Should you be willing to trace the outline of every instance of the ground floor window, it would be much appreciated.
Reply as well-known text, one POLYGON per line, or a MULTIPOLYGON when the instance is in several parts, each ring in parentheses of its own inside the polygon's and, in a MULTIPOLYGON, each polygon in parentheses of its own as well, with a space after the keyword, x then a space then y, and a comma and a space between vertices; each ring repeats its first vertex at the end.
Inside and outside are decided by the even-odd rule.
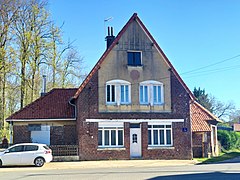
POLYGON ((158 124, 160 125, 155 124, 153 125, 149 124, 148 127, 148 145, 151 146, 172 146, 172 125, 166 125, 158 124))
POLYGON ((99 127, 98 132, 98 146, 101 147, 123 147, 124 141, 124 134, 123 127, 99 127))

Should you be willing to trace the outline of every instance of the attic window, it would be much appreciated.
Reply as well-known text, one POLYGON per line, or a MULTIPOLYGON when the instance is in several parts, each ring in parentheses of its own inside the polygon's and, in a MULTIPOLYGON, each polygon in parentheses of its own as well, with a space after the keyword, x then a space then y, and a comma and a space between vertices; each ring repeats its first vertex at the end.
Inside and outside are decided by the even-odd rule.
POLYGON ((141 52, 129 51, 131 52, 127 52, 128 56, 128 66, 141 66, 142 65, 141 60, 141 52))

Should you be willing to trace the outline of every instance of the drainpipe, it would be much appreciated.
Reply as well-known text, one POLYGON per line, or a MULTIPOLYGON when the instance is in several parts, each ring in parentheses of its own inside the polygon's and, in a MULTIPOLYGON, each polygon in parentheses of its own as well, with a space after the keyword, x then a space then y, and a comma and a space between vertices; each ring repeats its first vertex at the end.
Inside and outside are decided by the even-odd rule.
POLYGON ((70 100, 69 99, 69 104, 73 106, 74 106, 74 117, 76 120, 77 116, 77 108, 75 104, 73 102, 74 98, 72 96, 70 100))

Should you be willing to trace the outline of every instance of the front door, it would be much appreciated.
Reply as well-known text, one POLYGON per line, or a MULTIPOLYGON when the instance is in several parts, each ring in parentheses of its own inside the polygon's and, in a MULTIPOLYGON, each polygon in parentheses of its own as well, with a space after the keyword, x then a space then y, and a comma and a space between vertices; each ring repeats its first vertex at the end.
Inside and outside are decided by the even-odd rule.
POLYGON ((138 127, 138 125, 136 125, 131 128, 131 124, 130 127, 130 157, 133 158, 138 158, 142 156, 141 147, 142 143, 141 145, 141 132, 140 123, 138 127))

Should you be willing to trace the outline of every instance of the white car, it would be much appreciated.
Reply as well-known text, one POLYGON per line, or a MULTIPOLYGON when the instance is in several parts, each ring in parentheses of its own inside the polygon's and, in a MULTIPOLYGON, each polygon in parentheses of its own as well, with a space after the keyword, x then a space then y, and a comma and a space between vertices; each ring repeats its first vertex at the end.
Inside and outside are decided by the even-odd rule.
POLYGON ((49 162, 52 161, 52 151, 46 144, 30 143, 20 143, 22 144, 17 144, 10 147, 4 151, 2 152, 0 152, 0 168, 1 166, 14 165, 34 165, 38 167, 42 167, 44 164, 49 162))

